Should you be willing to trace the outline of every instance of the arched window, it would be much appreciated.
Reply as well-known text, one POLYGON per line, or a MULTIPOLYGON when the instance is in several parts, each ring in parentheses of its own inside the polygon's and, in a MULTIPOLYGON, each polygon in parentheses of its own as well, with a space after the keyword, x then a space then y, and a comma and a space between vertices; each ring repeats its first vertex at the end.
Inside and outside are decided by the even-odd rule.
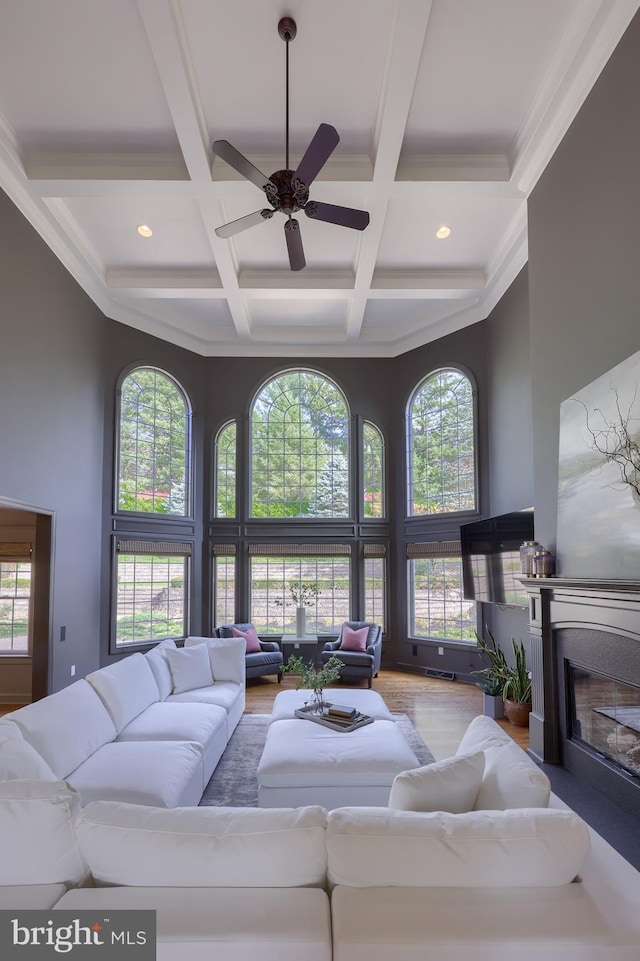
POLYGON ((264 385, 254 400, 251 411, 251 517, 296 518, 331 517, 345 518, 350 516, 349 488, 349 413, 346 400, 336 385, 326 377, 310 370, 296 369, 279 374, 264 385))
POLYGON ((472 510, 476 508, 475 429, 473 388, 469 379, 462 371, 455 369, 441 369, 429 375, 418 385, 409 402, 407 414, 408 468, 408 512, 410 516, 451 513, 472 510))
POLYGON ((363 515, 368 518, 381 518, 386 516, 385 495, 385 472, 384 468, 385 452, 384 440, 381 431, 372 423, 365 421, 363 428, 363 515))
POLYGON ((171 376, 153 367, 138 367, 124 377, 120 389, 116 510, 187 516, 190 510, 190 480, 191 408, 185 393, 171 376))
POLYGON ((215 500, 214 515, 219 518, 234 518, 236 514, 236 474, 237 452, 237 426, 234 420, 224 425, 217 434, 215 444, 215 500))

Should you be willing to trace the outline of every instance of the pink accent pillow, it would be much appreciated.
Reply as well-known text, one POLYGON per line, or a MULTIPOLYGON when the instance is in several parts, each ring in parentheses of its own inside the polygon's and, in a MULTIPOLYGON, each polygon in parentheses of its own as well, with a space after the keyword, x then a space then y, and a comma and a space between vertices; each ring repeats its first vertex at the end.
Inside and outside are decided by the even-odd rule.
POLYGON ((261 652, 260 642, 255 628, 252 624, 244 632, 233 626, 231 627, 233 637, 241 637, 245 639, 246 643, 246 654, 257 653, 261 652))
POLYGON ((359 652, 366 652, 367 641, 369 630, 366 626, 362 628, 355 630, 344 624, 342 634, 340 646, 340 650, 359 652))

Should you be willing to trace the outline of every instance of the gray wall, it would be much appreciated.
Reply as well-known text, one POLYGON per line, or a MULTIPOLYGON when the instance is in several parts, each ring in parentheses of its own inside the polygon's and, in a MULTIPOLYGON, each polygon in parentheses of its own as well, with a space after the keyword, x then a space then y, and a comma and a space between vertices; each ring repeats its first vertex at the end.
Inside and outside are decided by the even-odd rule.
MULTIPOLYGON (((640 15, 636 15, 532 194, 529 205, 529 261, 534 478, 537 537, 548 546, 555 546, 557 501, 559 408, 561 401, 636 351, 640 345, 638 290, 640 236, 638 91, 640 87, 640 15)), ((570 559, 559 558, 558 572, 570 575, 570 559)))
POLYGON ((101 582, 103 417, 104 389, 102 366, 106 320, 6 196, 0 192, 0 475, 0 500, 54 512, 54 586, 50 641, 54 653, 50 675, 51 690, 62 687, 71 682, 70 665, 75 663, 77 677, 98 666, 101 582), (61 624, 67 626, 66 642, 58 641, 61 624))
MULTIPOLYGON (((487 367, 488 443, 489 513, 496 515, 533 506, 533 448, 531 410, 531 384, 528 271, 525 267, 486 321, 488 336, 487 367)), ((511 636, 528 644, 529 609, 482 604, 482 627, 487 624, 511 660, 511 636)))

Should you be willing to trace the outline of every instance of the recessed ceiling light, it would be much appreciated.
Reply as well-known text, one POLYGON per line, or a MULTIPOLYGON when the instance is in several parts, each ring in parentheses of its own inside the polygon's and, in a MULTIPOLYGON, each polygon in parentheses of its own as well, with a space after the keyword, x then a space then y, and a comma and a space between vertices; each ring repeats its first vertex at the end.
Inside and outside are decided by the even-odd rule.
POLYGON ((137 231, 139 235, 146 238, 150 238, 153 234, 152 230, 147 224, 142 224, 137 227, 137 231))
POLYGON ((441 225, 436 231, 436 237, 439 239, 445 239, 449 237, 451 233, 451 227, 447 225, 441 225))

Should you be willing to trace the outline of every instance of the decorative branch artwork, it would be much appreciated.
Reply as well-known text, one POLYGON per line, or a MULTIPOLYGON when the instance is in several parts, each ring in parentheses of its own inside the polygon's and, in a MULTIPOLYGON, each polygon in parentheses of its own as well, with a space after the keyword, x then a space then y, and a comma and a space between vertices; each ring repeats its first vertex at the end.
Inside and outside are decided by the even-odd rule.
POLYGON ((599 407, 590 412, 583 400, 575 399, 585 410, 586 428, 591 439, 590 445, 593 450, 603 455, 607 462, 615 464, 619 471, 621 483, 630 487, 637 504, 640 505, 640 430, 633 426, 640 424, 640 418, 632 416, 632 412, 636 407, 638 387, 636 383, 631 404, 625 411, 621 408, 619 392, 615 386, 611 388, 615 398, 615 416, 610 420, 599 407))
POLYGON ((602 579, 638 579, 640 568, 640 353, 639 351, 561 403, 560 416, 558 522, 557 550, 560 576, 602 579))

